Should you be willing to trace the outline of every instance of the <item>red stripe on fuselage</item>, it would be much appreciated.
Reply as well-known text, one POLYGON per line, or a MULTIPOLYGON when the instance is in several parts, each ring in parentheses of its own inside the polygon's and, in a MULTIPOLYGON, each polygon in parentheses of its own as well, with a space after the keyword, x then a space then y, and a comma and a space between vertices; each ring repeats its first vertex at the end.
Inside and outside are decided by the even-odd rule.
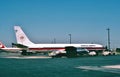
POLYGON ((29 50, 49 50, 47 51, 52 50, 64 50, 66 48, 29 48, 29 50))
MULTIPOLYGON (((43 49, 43 51, 48 50, 46 51, 57 50, 65 50, 65 48, 60 47, 58 48, 29 48, 29 50, 30 50, 42 51, 43 49)), ((92 50, 104 50, 104 48, 102 47, 84 47, 85 49, 92 50)))

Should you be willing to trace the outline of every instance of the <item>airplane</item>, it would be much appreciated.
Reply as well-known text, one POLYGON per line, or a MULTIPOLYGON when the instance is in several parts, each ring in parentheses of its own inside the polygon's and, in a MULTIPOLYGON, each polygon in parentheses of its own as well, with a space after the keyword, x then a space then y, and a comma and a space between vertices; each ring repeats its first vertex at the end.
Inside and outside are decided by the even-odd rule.
POLYGON ((103 51, 104 49, 103 45, 97 44, 36 44, 30 41, 29 39, 23 31, 21 27, 19 26, 14 26, 15 33, 17 42, 17 44, 20 44, 28 47, 29 51, 27 52, 31 51, 30 52, 38 53, 36 52, 44 52, 42 53, 47 52, 54 52, 52 51, 59 53, 65 53, 65 47, 67 47, 71 46, 76 47, 79 51, 80 48, 84 48, 88 50, 87 52, 90 51, 103 51))
POLYGON ((20 52, 24 49, 22 48, 10 47, 6 47, 1 41, 0 43, 0 50, 4 51, 5 52, 12 52, 13 53, 20 52))

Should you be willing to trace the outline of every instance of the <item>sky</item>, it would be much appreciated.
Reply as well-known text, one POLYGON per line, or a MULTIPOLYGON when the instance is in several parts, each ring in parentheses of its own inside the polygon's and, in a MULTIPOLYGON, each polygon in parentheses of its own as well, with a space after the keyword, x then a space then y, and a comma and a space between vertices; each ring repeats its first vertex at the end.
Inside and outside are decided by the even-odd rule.
POLYGON ((107 28, 110 28, 110 37, 111 47, 113 48, 120 47, 120 37, 119 33, 120 27, 120 0, 0 0, 0 41, 4 43, 7 46, 11 46, 12 42, 16 43, 16 40, 14 31, 13 27, 16 25, 21 26, 24 31, 31 41, 35 43, 52 43, 54 39, 56 39, 56 43, 69 43, 69 34, 71 34, 72 43, 96 43, 101 44, 105 46, 107 45, 107 28))

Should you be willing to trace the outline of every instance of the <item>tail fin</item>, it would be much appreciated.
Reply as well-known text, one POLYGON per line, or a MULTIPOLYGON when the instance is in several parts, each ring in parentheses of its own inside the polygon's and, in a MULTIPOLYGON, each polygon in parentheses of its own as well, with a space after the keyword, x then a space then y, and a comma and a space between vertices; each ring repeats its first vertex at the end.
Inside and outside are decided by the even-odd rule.
POLYGON ((0 44, 0 48, 6 48, 6 47, 1 41, 0 44))
POLYGON ((33 44, 28 38, 23 31, 20 26, 14 26, 15 33, 16 35, 17 43, 25 45, 28 45, 33 44))

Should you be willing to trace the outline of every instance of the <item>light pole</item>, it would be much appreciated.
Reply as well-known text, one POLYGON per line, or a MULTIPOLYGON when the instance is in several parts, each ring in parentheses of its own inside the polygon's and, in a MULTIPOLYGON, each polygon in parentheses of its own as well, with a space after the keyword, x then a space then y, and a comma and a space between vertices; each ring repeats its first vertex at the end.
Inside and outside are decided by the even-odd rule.
POLYGON ((54 44, 56 44, 56 38, 54 38, 54 44))
POLYGON ((69 43, 71 44, 71 34, 69 34, 69 39, 70 39, 69 43))
POLYGON ((108 31, 108 51, 110 51, 110 29, 109 28, 105 29, 108 31))

